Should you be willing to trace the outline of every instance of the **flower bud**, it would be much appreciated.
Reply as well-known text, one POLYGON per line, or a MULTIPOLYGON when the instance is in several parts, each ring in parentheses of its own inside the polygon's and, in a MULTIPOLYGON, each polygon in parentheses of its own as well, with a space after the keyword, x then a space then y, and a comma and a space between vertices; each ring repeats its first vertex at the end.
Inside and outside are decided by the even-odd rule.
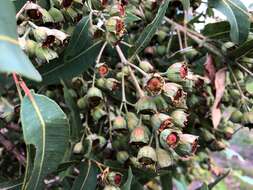
POLYGON ((113 78, 107 78, 105 81, 105 88, 110 91, 114 91, 119 88, 119 85, 121 83, 117 80, 113 78))
POLYGON ((47 36, 47 32, 44 30, 43 29, 41 30, 39 26, 38 28, 34 29, 33 30, 33 35, 36 41, 39 42, 44 42, 45 39, 46 41, 47 36))
POLYGON ((159 96, 154 97, 154 101, 156 105, 158 111, 163 112, 167 111, 169 107, 169 104, 162 95, 157 95, 159 96))
POLYGON ((223 131, 224 135, 226 140, 230 140, 232 137, 235 131, 234 130, 231 126, 229 126, 225 127, 225 129, 223 131))
POLYGON ((172 64, 167 70, 166 73, 167 79, 173 82, 181 82, 185 80, 187 75, 188 75, 188 70, 187 66, 183 63, 181 62, 180 62, 172 64))
POLYGON ((99 105, 101 102, 103 98, 103 96, 101 90, 95 87, 91 87, 88 91, 87 94, 87 98, 88 102, 91 107, 95 107, 99 105))
POLYGON ((149 140, 150 133, 148 129, 144 126, 139 126, 135 128, 134 128, 132 132, 131 133, 130 137, 130 141, 129 143, 133 145, 139 146, 143 146, 148 144, 149 140))
POLYGON ((42 18, 42 10, 43 8, 38 5, 34 3, 30 3, 25 7, 25 11, 27 15, 30 19, 37 20, 43 19, 42 18))
POLYGON ((128 112, 126 116, 127 120, 126 118, 127 124, 129 131, 133 131, 133 129, 137 127, 139 122, 139 120, 137 116, 132 112, 128 112))
POLYGON ((100 76, 102 77, 106 76, 109 72, 109 67, 104 63, 100 63, 102 64, 98 64, 96 67, 100 76))
POLYGON ((86 96, 79 98, 77 101, 77 105, 79 109, 84 109, 88 107, 88 105, 87 96, 86 96))
POLYGON ((105 147, 107 143, 106 139, 102 136, 99 136, 95 134, 92 134, 88 136, 87 135, 86 140, 87 140, 91 142, 92 142, 92 148, 94 151, 98 151, 105 148, 105 147))
POLYGON ((156 113, 157 110, 156 105, 152 98, 148 96, 143 96, 145 97, 141 97, 137 102, 136 105, 136 109, 138 114, 151 115, 155 113, 156 113))
POLYGON ((243 125, 246 127, 249 127, 247 128, 252 129, 253 127, 253 111, 249 111, 251 112, 247 112, 243 113, 242 120, 241 120, 243 125))
POLYGON ((105 88, 106 78, 100 78, 96 80, 96 86, 102 89, 104 89, 105 88))
POLYGON ((129 159, 129 155, 127 151, 118 151, 116 155, 116 157, 117 161, 121 163, 121 164, 125 164, 129 159))
POLYGON ((243 116, 242 112, 241 112, 237 109, 235 109, 232 113, 230 117, 230 120, 235 123, 241 123, 241 120, 243 116))
POLYGON ((58 9, 54 7, 51 7, 48 12, 49 12, 50 15, 53 19, 55 23, 63 22, 64 21, 64 17, 61 11, 58 9))
POLYGON ((196 152, 198 145, 198 136, 187 134, 179 134, 180 141, 178 145, 175 149, 175 151, 178 155, 182 157, 187 158, 191 156, 196 152))
POLYGON ((128 130, 127 125, 125 118, 121 116, 118 116, 114 118, 112 126, 112 130, 118 132, 124 132, 128 130))
POLYGON ((82 142, 79 142, 75 144, 73 151, 74 153, 79 154, 83 151, 83 146, 82 142))
POLYGON ((38 43, 32 40, 27 40, 25 46, 25 50, 28 54, 30 56, 34 56, 35 54, 35 50, 39 47, 38 43))
POLYGON ((155 149, 150 146, 145 146, 141 148, 138 152, 137 158, 139 162, 143 165, 151 165, 156 163, 157 161, 157 157, 155 149))
POLYGON ((43 61, 49 62, 49 61, 54 59, 57 58, 58 58, 58 56, 57 52, 54 51, 48 48, 38 47, 35 50, 35 54, 36 58, 37 58, 43 61))
POLYGON ((172 119, 170 116, 162 113, 156 113, 158 114, 154 114, 151 118, 151 125, 153 128, 154 129, 160 131, 158 132, 162 132, 164 129, 168 128, 171 128, 173 126, 172 119))
POLYGON ((158 167, 161 168, 165 168, 171 166, 173 164, 173 160, 171 155, 165 150, 161 148, 157 148, 156 151, 157 159, 158 163, 158 167))
POLYGON ((220 151, 226 148, 226 144, 222 141, 218 140, 214 139, 216 140, 213 140, 209 147, 212 151, 220 151))
POLYGON ((107 114, 107 112, 103 110, 102 106, 97 106, 91 110, 91 115, 94 121, 98 121, 105 117, 107 114))
POLYGON ((158 30, 156 34, 157 34, 158 41, 161 43, 164 41, 167 36, 167 32, 166 32, 163 30, 158 30))
POLYGON ((171 116, 173 120, 172 120, 174 124, 180 128, 186 127, 188 124, 188 120, 189 114, 186 113, 185 110, 182 109, 178 109, 174 111, 171 114, 171 116))
POLYGON ((160 142, 163 148, 167 149, 165 150, 170 150, 170 148, 174 148, 173 149, 178 145, 180 139, 179 136, 179 131, 171 129, 167 129, 163 130, 160 134, 160 142))
POLYGON ((112 16, 114 17, 110 17, 107 21, 105 25, 107 31, 117 35, 118 36, 122 36, 124 33, 125 29, 124 25, 124 21, 122 20, 123 19, 117 16, 112 16))
POLYGON ((153 74, 147 77, 144 82, 144 89, 147 91, 153 96, 159 95, 162 91, 163 87, 165 83, 164 79, 159 74, 155 73, 156 74, 153 74))
POLYGON ((82 88, 85 82, 84 81, 82 77, 74 77, 71 81, 71 85, 74 89, 78 90, 82 88))
POLYGON ((174 83, 166 83, 163 88, 163 94, 167 97, 169 97, 173 104, 176 105, 180 103, 181 102, 186 99, 186 94, 183 90, 182 86, 178 84, 174 83))
POLYGON ((148 73, 153 72, 154 68, 147 60, 144 60, 139 63, 139 67, 144 71, 148 73))
POLYGON ((209 130, 205 129, 200 129, 201 131, 201 137, 208 143, 213 142, 211 141, 215 140, 215 137, 209 130))
POLYGON ((107 176, 107 180, 109 183, 110 184, 118 187, 118 185, 119 187, 122 181, 122 174, 118 172, 109 172, 107 176))

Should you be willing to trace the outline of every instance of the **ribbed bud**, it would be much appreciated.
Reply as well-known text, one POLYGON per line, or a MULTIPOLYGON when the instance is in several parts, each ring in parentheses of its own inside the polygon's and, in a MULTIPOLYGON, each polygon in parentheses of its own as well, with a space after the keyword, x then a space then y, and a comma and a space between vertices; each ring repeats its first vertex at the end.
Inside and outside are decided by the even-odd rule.
POLYGON ((118 151, 116 155, 116 158, 119 163, 124 164, 128 161, 130 156, 129 155, 127 151, 118 151))
POLYGON ((91 107, 95 107, 99 105, 103 98, 103 96, 101 90, 95 87, 92 87, 88 90, 87 94, 87 98, 88 102, 91 107))
POLYGON ((160 142, 163 148, 168 149, 166 150, 170 150, 170 148, 174 148, 178 145, 180 138, 179 139, 179 134, 180 132, 176 130, 170 129, 167 129, 163 130, 160 134, 160 142))
POLYGON ((150 146, 145 146, 141 148, 138 153, 137 158, 139 162, 143 165, 151 165, 156 163, 157 161, 157 157, 155 149, 150 146))
POLYGON ((253 127, 253 111, 249 111, 251 112, 247 112, 243 113, 242 120, 241 120, 243 125, 246 127, 249 127, 247 128, 252 129, 253 127))
POLYGON ((186 111, 182 109, 178 109, 174 111, 171 114, 172 120, 173 118, 173 123, 180 128, 186 127, 188 124, 188 120, 189 114, 185 112, 186 111))
POLYGON ((173 82, 181 82, 185 80, 187 75, 188 75, 188 70, 187 66, 183 63, 181 62, 180 62, 172 64, 167 70, 166 73, 167 79, 173 82))
POLYGON ((179 134, 180 141, 177 147, 175 148, 175 152, 180 156, 186 158, 193 156, 197 149, 198 145, 198 136, 193 135, 189 134, 179 134))
POLYGON ((101 107, 103 106, 97 106, 91 110, 91 115, 94 121, 98 121, 106 116, 107 116, 107 112, 101 107))
POLYGON ((162 92, 163 88, 163 87, 165 83, 164 79, 157 73, 150 75, 144 79, 144 88, 150 95, 154 96, 158 95, 162 92))
POLYGON ((110 185, 117 186, 117 187, 120 186, 120 185, 122 181, 122 174, 118 172, 109 172, 107 176, 107 181, 108 181, 110 185))
POLYGON ((143 146, 148 144, 149 140, 150 133, 148 129, 144 126, 139 126, 135 128, 134 129, 131 133, 130 137, 130 141, 129 143, 133 145, 139 146, 143 146))
POLYGON ((107 78, 105 81, 105 88, 110 91, 114 91, 118 89, 120 85, 120 82, 117 80, 113 78, 107 78))
POLYGON ((154 68, 150 63, 151 62, 146 61, 148 60, 144 60, 139 63, 139 67, 144 71, 148 73, 153 72, 154 68))
POLYGON ((124 132, 128 131, 127 124, 125 118, 121 116, 118 116, 113 119, 112 130, 116 132, 124 132))
POLYGON ((105 25, 106 27, 106 29, 107 31, 117 35, 118 36, 122 36, 124 34, 125 28, 123 19, 117 16, 112 16, 114 17, 110 17, 107 21, 105 25))
POLYGON ((143 96, 145 97, 141 97, 137 102, 136 105, 136 109, 138 114, 151 115, 155 113, 156 113, 157 110, 155 102, 154 102, 152 97, 147 96, 143 96))
POLYGON ((133 129, 137 127, 139 122, 139 120, 137 116, 136 117, 135 113, 131 112, 128 112, 126 116, 126 117, 127 124, 129 131, 133 131, 133 129))
POLYGON ((102 136, 99 136, 95 134, 92 134, 88 136, 87 135, 86 140, 90 140, 88 141, 92 142, 92 149, 96 151, 98 151, 105 148, 106 144, 107 144, 107 140, 102 136))
POLYGON ((159 148, 157 148, 156 151, 157 159, 158 163, 158 167, 161 168, 165 168, 171 166, 173 164, 173 160, 171 155, 166 150, 159 148))
POLYGON ((167 97, 169 97, 173 104, 173 105, 177 105, 184 101, 186 98, 186 94, 183 90, 182 86, 176 83, 166 83, 163 88, 163 94, 167 97))
POLYGON ((79 109, 84 109, 88 107, 88 105, 87 96, 86 96, 79 98, 77 101, 77 105, 79 109))
POLYGON ((173 125, 172 118, 170 116, 163 113, 156 113, 158 114, 154 114, 151 118, 151 125, 153 128, 154 129, 160 131, 158 132, 162 132, 164 129, 168 128, 171 128, 173 125))

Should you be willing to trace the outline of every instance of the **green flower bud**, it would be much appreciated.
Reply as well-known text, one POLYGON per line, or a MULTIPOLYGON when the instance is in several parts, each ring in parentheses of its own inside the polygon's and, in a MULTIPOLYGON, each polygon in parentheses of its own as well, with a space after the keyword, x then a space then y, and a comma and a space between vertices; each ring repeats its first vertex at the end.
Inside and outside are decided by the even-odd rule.
POLYGON ((157 34, 158 40, 161 44, 165 39, 167 36, 167 32, 166 32, 163 30, 158 30, 156 34, 157 34))
POLYGON ((180 139, 179 136, 180 131, 172 129, 167 129, 163 130, 160 134, 160 142, 163 148, 167 149, 165 150, 170 150, 171 148, 175 148, 178 144, 180 139))
POLYGON ((251 112, 247 112, 243 113, 242 120, 241 120, 243 125, 246 127, 249 127, 247 128, 252 129, 253 127, 253 111, 249 111, 251 112))
POLYGON ((57 58, 58 58, 58 56, 57 52, 54 51, 48 48, 38 47, 35 50, 35 54, 36 58, 37 58, 43 61, 49 62, 49 61, 54 59, 57 58))
POLYGON ((95 87, 91 87, 88 91, 87 94, 87 98, 88 102, 91 107, 95 107, 99 105, 101 102, 103 98, 103 96, 101 90, 95 87))
POLYGON ((157 159, 158 163, 158 167, 161 168, 165 168, 171 166, 173 164, 173 160, 171 155, 165 150, 161 148, 157 148, 156 151, 157 159))
POLYGON ((159 96, 154 97, 154 101, 156 105, 158 111, 163 112, 168 110, 169 106, 169 105, 168 103, 162 95, 157 95, 159 96))
POLYGON ((86 109, 88 106, 87 96, 86 96, 79 98, 77 101, 77 105, 79 109, 86 109))
POLYGON ((172 119, 170 116, 162 113, 156 113, 158 114, 154 114, 151 118, 151 125, 153 128, 154 129, 160 131, 158 132, 162 132, 164 129, 168 128, 171 128, 173 126, 172 119))
POLYGON ((186 158, 193 156, 197 149, 198 145, 198 136, 187 134, 179 134, 180 141, 178 145, 175 149, 175 152, 180 156, 186 158))
POLYGON ((163 95, 167 97, 169 97, 173 104, 173 105, 177 105, 184 101, 186 98, 186 94, 183 90, 182 86, 178 84, 174 83, 166 83, 164 86, 163 91, 163 95))
POLYGON ((166 48, 167 50, 166 46, 162 45, 158 46, 157 45, 156 52, 159 56, 162 56, 166 54, 166 48))
POLYGON ((237 109, 235 109, 232 113, 230 117, 230 120, 235 123, 241 123, 241 120, 243 116, 242 112, 237 109))
POLYGON ((200 129, 201 131, 201 137, 208 143, 213 142, 211 141, 215 140, 215 137, 209 130, 205 129, 200 129))
POLYGON ((129 159, 130 156, 129 155, 127 151, 118 151, 116 155, 116 157, 117 161, 121 163, 121 164, 125 164, 129 159))
POLYGON ((64 17, 61 11, 58 9, 54 7, 51 7, 48 12, 49 12, 49 13, 53 19, 55 23, 62 22, 64 21, 64 17))
POLYGON ((114 91, 119 88, 120 82, 113 78, 109 78, 105 80, 105 88, 110 91, 114 91))
POLYGON ((125 30, 124 23, 123 19, 117 16, 112 16, 114 17, 110 17, 107 21, 105 25, 107 31, 111 33, 116 34, 118 36, 122 36, 124 34, 125 30))
POLYGON ((138 146, 143 146, 148 144, 149 140, 150 133, 148 129, 144 126, 139 126, 135 128, 134 128, 132 132, 131 131, 130 140, 130 144, 138 146))
POLYGON ((138 153, 137 158, 139 162, 143 165, 151 165, 156 163, 157 161, 157 157, 155 149, 150 146, 145 146, 141 148, 138 153))
POLYGON ((138 114, 151 115, 155 113, 156 113, 157 110, 156 105, 153 99, 154 98, 152 98, 148 96, 143 96, 145 97, 141 97, 137 102, 136 105, 136 109, 138 114))
POLYGON ((147 60, 144 60, 139 63, 139 67, 144 71, 148 73, 153 72, 154 68, 147 60))
POLYGON ((132 112, 128 112, 126 116, 127 120, 126 118, 127 122, 127 124, 129 131, 133 131, 133 129, 137 127, 139 122, 139 120, 137 116, 132 112))
POLYGON ((188 124, 188 120, 189 114, 186 113, 185 110, 181 109, 178 109, 174 111, 171 114, 172 120, 173 118, 173 123, 180 128, 186 127, 188 124))
POLYGON ((45 39, 46 41, 47 36, 48 36, 46 31, 42 29, 41 31, 40 27, 39 27, 35 29, 33 29, 33 35, 36 41, 39 42, 44 42, 45 39))
POLYGON ((173 82, 181 82, 185 80, 188 74, 188 70, 187 66, 183 63, 181 62, 180 62, 172 64, 167 70, 166 73, 167 79, 173 82))
POLYGON ((125 14, 125 9, 123 5, 121 3, 117 2, 118 3, 113 4, 110 8, 109 12, 110 16, 118 16, 123 17, 125 14))
POLYGON ((91 115, 94 121, 98 121, 107 116, 107 112, 104 110, 102 106, 97 106, 91 110, 91 115))
POLYGON ((210 150, 215 151, 220 151, 225 149, 226 148, 226 144, 222 141, 218 140, 214 139, 216 140, 213 140, 209 146, 210 150))
POLYGON ((79 142, 75 144, 73 151, 75 154, 80 154, 83 150, 83 146, 82 142, 79 142))
POLYGON ((106 185, 104 188, 104 190, 121 190, 119 189, 121 188, 117 187, 110 185, 106 185))
POLYGON ((95 151, 99 151, 105 148, 107 143, 107 141, 103 136, 99 136, 95 134, 90 134, 92 135, 87 136, 86 139, 87 140, 91 142, 92 142, 92 149, 95 151))
POLYGON ((125 118, 121 116, 118 116, 114 118, 112 126, 112 130, 116 132, 124 132, 128 131, 127 124, 125 118))
POLYGON ((71 82, 71 86, 75 89, 77 90, 81 89, 84 85, 85 82, 84 81, 82 77, 74 77, 71 82))

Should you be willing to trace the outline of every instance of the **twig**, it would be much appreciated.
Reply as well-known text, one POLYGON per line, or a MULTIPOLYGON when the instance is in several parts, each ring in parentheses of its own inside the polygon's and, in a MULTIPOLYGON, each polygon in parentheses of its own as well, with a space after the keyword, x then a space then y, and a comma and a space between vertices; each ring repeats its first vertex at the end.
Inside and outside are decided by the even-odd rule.
MULTIPOLYGON (((133 72, 132 68, 128 65, 128 70, 129 68, 130 75, 133 80, 133 82, 137 91, 138 92, 140 97, 143 97, 144 95, 144 93, 141 88, 136 77, 133 72)), ((117 44, 116 46, 116 50, 120 58, 122 63, 126 65, 128 64, 128 62, 119 46, 117 44)))
POLYGON ((104 50, 107 44, 107 42, 105 42, 101 48, 101 49, 98 55, 96 60, 96 64, 99 64, 101 58, 104 50))
POLYGON ((236 62, 238 66, 246 72, 252 77, 253 77, 253 73, 245 67, 238 62, 236 62))
POLYGON ((20 84, 19 86, 19 81, 18 77, 16 73, 14 73, 12 74, 13 78, 13 79, 15 83, 17 90, 20 100, 21 102, 23 98, 21 91, 20 84))
POLYGON ((16 15, 16 19, 20 18, 19 17, 24 11, 28 5, 29 4, 32 2, 28 1, 27 1, 19 11, 16 15))
POLYGON ((142 75, 146 77, 147 75, 148 77, 148 74, 140 68, 137 66, 129 62, 126 63, 141 73, 142 75))

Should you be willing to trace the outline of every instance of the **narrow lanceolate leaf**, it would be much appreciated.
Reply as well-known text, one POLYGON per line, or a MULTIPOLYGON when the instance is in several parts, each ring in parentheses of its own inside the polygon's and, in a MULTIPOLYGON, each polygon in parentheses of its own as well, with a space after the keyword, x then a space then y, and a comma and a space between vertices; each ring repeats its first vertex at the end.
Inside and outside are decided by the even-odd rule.
POLYGON ((16 20, 15 15, 15 8, 12 2, 8 0, 9 1, 1 1, 0 12, 0 72, 8 73, 12 73, 14 72, 21 75, 33 80, 40 81, 42 80, 40 75, 38 72, 29 60, 22 50, 19 45, 17 34, 16 20))
POLYGON ((89 30, 90 26, 89 18, 90 17, 86 16, 78 23, 71 37, 70 42, 67 48, 58 60, 54 60, 49 64, 44 65, 40 70, 43 78, 43 82, 46 84, 50 84, 61 81, 59 79, 68 79, 72 77, 76 76, 81 73, 94 66, 96 58, 99 52, 102 45, 102 41, 94 41, 92 35, 89 30))
POLYGON ((163 4, 161 4, 155 18, 154 19, 142 32, 134 45, 134 46, 130 52, 130 60, 132 59, 146 47, 154 35, 157 29, 160 25, 162 22, 169 4, 170 0, 166 0, 163 4))
POLYGON ((248 40, 239 47, 234 50, 230 53, 229 52, 229 57, 232 59, 236 59, 241 57, 249 53, 253 52, 253 40, 248 40))
POLYGON ((212 7, 216 9, 225 15, 230 24, 230 36, 232 41, 236 43, 242 43, 247 40, 248 35, 249 33, 250 25, 250 21, 249 14, 246 7, 244 5, 240 0, 209 0, 208 2, 210 7, 212 7))
POLYGON ((217 128, 220 122, 221 118, 221 111, 219 105, 220 107, 220 102, 223 96, 225 91, 226 79, 226 68, 221 68, 223 69, 218 70, 216 74, 215 75, 215 89, 216 91, 214 103, 212 107, 212 121, 214 128, 217 128))
POLYGON ((133 178, 133 176, 131 168, 129 168, 128 172, 128 176, 127 180, 123 186, 122 185, 121 190, 131 190, 131 186, 133 178))
MULTIPOLYGON (((68 148, 69 130, 69 125, 68 120, 65 114, 57 104, 53 101, 45 96, 33 93, 34 101, 32 101, 26 96, 23 100, 21 104, 21 120, 25 143, 28 145, 33 145, 36 149, 36 153, 35 158, 33 162, 33 168, 31 174, 27 176, 22 189, 30 190, 39 189, 43 189, 43 181, 46 175, 54 171, 58 166, 61 162, 64 154, 68 148)), ((27 163, 28 167, 31 163, 27 163)))
POLYGON ((161 185, 163 190, 169 190, 173 189, 172 179, 172 175, 171 172, 167 174, 160 177, 161 185))
POLYGON ((80 173, 78 177, 76 179, 72 188, 72 190, 95 190, 97 185, 97 175, 99 174, 99 170, 97 166, 93 163, 90 161, 88 160, 80 164, 80 173))

